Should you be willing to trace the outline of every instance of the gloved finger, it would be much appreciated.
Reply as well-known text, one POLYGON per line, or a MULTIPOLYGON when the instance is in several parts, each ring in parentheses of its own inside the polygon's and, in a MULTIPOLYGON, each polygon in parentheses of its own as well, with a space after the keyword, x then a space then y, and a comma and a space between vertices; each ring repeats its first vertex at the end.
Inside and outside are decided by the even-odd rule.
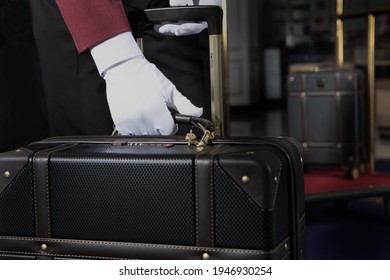
POLYGON ((195 6, 196 5, 213 5, 222 7, 222 0, 193 0, 195 6))
POLYGON ((157 129, 158 135, 173 135, 177 133, 178 129, 178 125, 176 124, 175 123, 174 128, 170 133, 168 133, 163 130, 158 129, 158 131, 157 129))
POLYGON ((160 80, 161 92, 163 98, 166 104, 169 108, 173 109, 182 114, 194 116, 199 117, 203 114, 203 109, 196 106, 191 103, 191 101, 186 98, 181 92, 177 90, 176 86, 169 80, 159 71, 156 71, 155 74, 158 80, 160 80))
POLYGON ((207 22, 189 22, 185 23, 168 23, 159 25, 155 25, 154 29, 158 32, 166 35, 177 36, 181 36, 198 34, 204 30, 208 28, 208 26, 207 22))
MULTIPOLYGON (((161 84, 154 82, 147 83, 139 79, 133 82, 131 91, 126 90, 126 84, 120 83, 121 78, 128 80, 125 74, 117 80, 118 77, 111 77, 113 73, 109 72, 106 77, 111 79, 106 80, 107 90, 107 99, 116 128, 121 135, 161 135, 159 134, 168 135, 175 131, 175 124, 171 114, 166 104, 166 98, 160 94, 162 91, 161 84), (131 92, 141 92, 144 93, 137 98, 131 98, 131 92), (149 96, 146 100, 145 95, 149 96)), ((155 66, 149 64, 149 66, 136 68, 145 76, 153 78, 153 72, 146 71, 148 68, 155 69, 155 66)))
POLYGON ((181 6, 194 5, 194 1, 192 0, 170 0, 170 6, 181 6))
POLYGON ((150 113, 147 118, 138 116, 139 117, 133 117, 130 115, 125 118, 120 119, 116 118, 116 128, 118 132, 122 135, 169 135, 174 134, 177 130, 176 124, 175 124, 171 114, 167 108, 163 103, 163 107, 159 108, 155 108, 155 115, 151 116, 150 113))
POLYGON ((154 134, 161 135, 171 135, 177 132, 177 126, 175 123, 170 111, 168 109, 164 104, 164 108, 161 108, 160 113, 155 115, 156 118, 155 121, 156 124, 154 134))
POLYGON ((208 26, 207 22, 203 21, 205 22, 193 23, 185 23, 180 25, 175 31, 175 35, 178 36, 189 35, 198 34, 204 30, 208 28, 208 26))
POLYGON ((222 6, 222 0, 170 0, 170 6, 193 6, 202 5, 211 5, 222 6))
POLYGON ((200 117, 203 113, 203 108, 198 107, 193 104, 190 100, 183 95, 175 88, 174 87, 174 91, 172 94, 171 102, 167 102, 167 106, 170 108, 175 110, 181 114, 186 115, 200 117))

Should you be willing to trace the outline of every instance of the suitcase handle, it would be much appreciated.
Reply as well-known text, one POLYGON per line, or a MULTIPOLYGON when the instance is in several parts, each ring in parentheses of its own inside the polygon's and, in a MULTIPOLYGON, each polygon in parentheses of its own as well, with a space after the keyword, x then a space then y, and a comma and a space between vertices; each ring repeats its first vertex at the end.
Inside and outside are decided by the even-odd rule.
MULTIPOLYGON (((203 131, 203 135, 199 140, 197 136, 191 131, 187 134, 185 138, 188 142, 189 145, 193 145, 199 147, 203 147, 209 144, 215 138, 215 134, 213 125, 210 120, 204 118, 185 115, 180 114, 172 113, 172 116, 176 124, 182 124, 191 125, 200 129, 203 131)), ((112 133, 112 136, 116 136, 119 135, 117 129, 116 131, 115 127, 112 133)))
POLYGON ((172 114, 174 119, 175 123, 179 124, 183 124, 192 125, 199 128, 203 127, 203 128, 212 132, 214 132, 214 128, 212 122, 209 120, 204 118, 191 116, 179 114, 172 114))
POLYGON ((137 39, 142 37, 144 26, 149 23, 160 23, 166 21, 178 21, 182 20, 197 21, 206 21, 208 24, 208 31, 210 35, 222 34, 222 20, 223 12, 221 7, 217 6, 187 6, 183 7, 175 7, 152 9, 146 9, 142 11, 129 11, 128 16, 134 37, 137 39))

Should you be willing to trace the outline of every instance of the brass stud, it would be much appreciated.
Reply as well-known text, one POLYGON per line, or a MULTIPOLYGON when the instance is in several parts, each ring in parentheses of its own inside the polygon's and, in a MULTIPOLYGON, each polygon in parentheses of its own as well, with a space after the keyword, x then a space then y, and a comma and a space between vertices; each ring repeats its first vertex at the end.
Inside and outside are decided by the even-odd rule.
POLYGON ((47 251, 48 247, 46 244, 42 244, 40 247, 41 251, 47 251))
POLYGON ((247 184, 251 183, 250 182, 250 177, 248 176, 243 176, 242 179, 242 183, 247 184))
POLYGON ((203 253, 202 258, 202 260, 210 260, 211 256, 207 253, 203 253))
POLYGON ((288 251, 288 244, 287 243, 284 245, 286 251, 287 249, 288 251))
POLYGON ((4 173, 4 177, 8 179, 9 178, 11 177, 11 172, 9 171, 5 171, 4 173))

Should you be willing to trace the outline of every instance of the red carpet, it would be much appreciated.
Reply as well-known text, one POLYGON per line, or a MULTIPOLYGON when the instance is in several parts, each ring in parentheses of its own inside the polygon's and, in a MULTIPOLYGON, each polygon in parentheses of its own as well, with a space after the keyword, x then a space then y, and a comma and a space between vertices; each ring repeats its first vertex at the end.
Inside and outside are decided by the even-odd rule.
POLYGON ((322 196, 328 198, 341 196, 346 197, 350 194, 354 196, 367 196, 379 194, 382 195, 387 193, 390 194, 390 173, 385 173, 377 172, 373 175, 369 174, 361 174, 357 180, 347 179, 343 170, 313 170, 305 173, 305 193, 307 197, 316 196, 318 199, 322 196))

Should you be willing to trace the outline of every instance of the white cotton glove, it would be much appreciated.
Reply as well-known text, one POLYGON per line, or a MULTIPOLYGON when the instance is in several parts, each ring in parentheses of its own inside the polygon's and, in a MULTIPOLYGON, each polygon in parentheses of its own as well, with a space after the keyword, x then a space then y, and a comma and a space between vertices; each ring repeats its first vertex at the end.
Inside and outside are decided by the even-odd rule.
POLYGON ((181 36, 198 34, 203 31, 203 30, 208 28, 208 26, 207 22, 203 21, 204 22, 194 22, 180 21, 176 23, 170 22, 165 22, 161 24, 156 24, 154 27, 155 31, 166 35, 177 36, 181 36))
POLYGON ((190 6, 205 5, 209 5, 222 6, 222 0, 170 0, 170 6, 190 6))
MULTIPOLYGON (((190 22, 182 21, 180 22, 173 22, 158 24, 154 26, 155 31, 167 35, 181 36, 198 34, 209 27, 206 21, 198 22, 190 22)), ((188 6, 207 5, 211 5, 218 6, 222 7, 222 0, 170 0, 170 6, 188 6)))
POLYGON ((157 69, 155 65, 146 60, 139 48, 130 32, 125 32, 106 41, 92 48, 91 51, 92 56, 102 77, 106 80, 106 86, 107 98, 111 114, 116 128, 121 135, 169 135, 175 133, 177 129, 168 107, 173 109, 182 114, 194 116, 201 116, 203 112, 202 108, 195 107, 187 98, 183 96, 169 80, 157 69))

